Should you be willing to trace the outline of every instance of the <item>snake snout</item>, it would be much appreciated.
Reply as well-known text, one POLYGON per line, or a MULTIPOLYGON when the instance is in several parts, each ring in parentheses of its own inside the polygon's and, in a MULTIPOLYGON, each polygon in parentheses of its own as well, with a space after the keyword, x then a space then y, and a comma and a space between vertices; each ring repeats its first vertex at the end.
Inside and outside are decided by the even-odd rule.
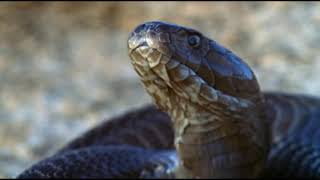
POLYGON ((162 61, 166 62, 170 59, 173 52, 170 45, 170 25, 162 22, 155 21, 151 21, 139 25, 131 32, 128 38, 128 48, 129 56, 131 57, 132 63, 139 64, 147 67, 144 68, 152 68, 156 66, 162 61))

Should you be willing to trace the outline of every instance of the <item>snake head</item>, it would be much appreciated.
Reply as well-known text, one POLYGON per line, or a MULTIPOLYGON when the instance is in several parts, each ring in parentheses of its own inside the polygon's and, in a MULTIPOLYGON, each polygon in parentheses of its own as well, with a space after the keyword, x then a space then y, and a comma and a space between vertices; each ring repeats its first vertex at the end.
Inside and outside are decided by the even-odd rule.
POLYGON ((128 42, 129 55, 136 70, 141 77, 147 79, 156 79, 157 76, 159 81, 164 82, 166 86, 174 91, 181 97, 188 98, 194 102, 202 102, 202 104, 211 103, 215 102, 224 104, 232 109, 241 108, 248 106, 260 98, 260 91, 258 83, 253 72, 247 64, 229 50, 225 48, 196 30, 189 28, 169 23, 157 21, 142 23, 129 35, 128 42))

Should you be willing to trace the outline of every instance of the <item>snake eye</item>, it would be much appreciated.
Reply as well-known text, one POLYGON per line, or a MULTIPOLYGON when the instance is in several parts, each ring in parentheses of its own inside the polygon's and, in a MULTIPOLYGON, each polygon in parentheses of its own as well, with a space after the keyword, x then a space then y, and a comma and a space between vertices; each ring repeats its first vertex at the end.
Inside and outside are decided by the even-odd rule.
POLYGON ((190 46, 194 47, 198 47, 200 44, 200 37, 197 35, 192 35, 188 37, 188 42, 190 46))

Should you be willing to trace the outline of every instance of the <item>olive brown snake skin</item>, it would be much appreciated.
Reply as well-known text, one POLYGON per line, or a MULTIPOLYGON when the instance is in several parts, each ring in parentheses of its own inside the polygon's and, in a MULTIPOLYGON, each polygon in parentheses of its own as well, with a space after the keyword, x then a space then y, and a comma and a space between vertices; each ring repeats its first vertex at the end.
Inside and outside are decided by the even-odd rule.
POLYGON ((150 105, 134 110, 105 122, 72 141, 55 154, 37 163, 21 173, 17 178, 201 178, 237 178, 270 177, 320 177, 320 99, 304 95, 269 92, 262 92, 253 72, 247 64, 236 55, 213 40, 193 29, 169 23, 157 21, 152 21, 139 25, 128 37, 128 49, 132 64, 147 92, 152 98, 155 105, 150 105))

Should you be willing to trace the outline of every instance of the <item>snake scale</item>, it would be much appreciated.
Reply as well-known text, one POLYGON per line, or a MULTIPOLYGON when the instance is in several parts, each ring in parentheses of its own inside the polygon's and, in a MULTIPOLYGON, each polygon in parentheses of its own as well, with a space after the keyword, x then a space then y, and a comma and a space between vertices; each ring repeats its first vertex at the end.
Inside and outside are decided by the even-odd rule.
POLYGON ((82 178, 219 178, 274 177, 320 177, 320 99, 314 97, 298 94, 289 94, 277 92, 265 92, 261 91, 257 80, 253 72, 245 62, 232 52, 215 41, 210 39, 198 31, 187 27, 160 21, 150 21, 137 26, 128 39, 128 49, 132 64, 148 94, 152 97, 154 104, 130 111, 120 116, 104 122, 72 141, 55 154, 42 160, 21 173, 17 178, 59 178, 63 177, 82 178))

